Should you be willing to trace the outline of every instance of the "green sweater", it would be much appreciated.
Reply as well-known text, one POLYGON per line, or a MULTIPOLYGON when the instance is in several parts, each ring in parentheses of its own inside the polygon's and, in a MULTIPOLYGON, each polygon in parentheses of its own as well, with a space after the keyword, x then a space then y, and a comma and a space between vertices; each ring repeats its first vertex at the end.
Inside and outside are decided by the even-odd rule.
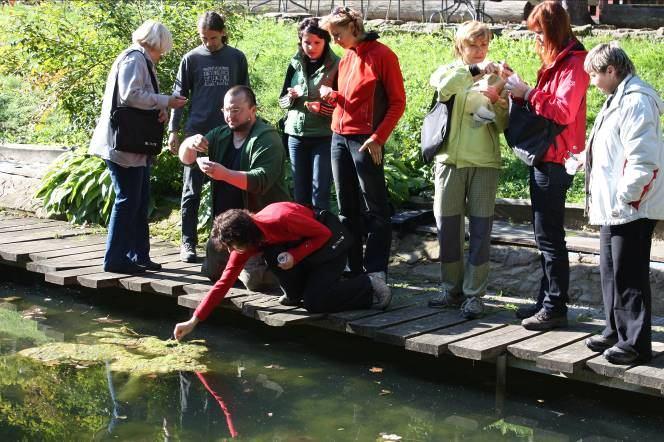
MULTIPOLYGON (((284 181, 284 167, 285 151, 278 131, 263 119, 258 118, 244 144, 242 148, 240 162, 240 170, 247 172, 247 188, 243 195, 244 207, 254 213, 259 211, 271 203, 291 200, 284 181)), ((232 144, 232 131, 226 126, 219 126, 209 132, 205 136, 209 143, 208 151, 210 160, 215 162, 222 163, 226 150, 232 144)), ((213 192, 216 190, 213 182, 213 192)))
POLYGON ((455 96, 452 112, 449 137, 437 156, 437 160, 442 160, 444 164, 452 165, 458 168, 471 167, 480 167, 501 168, 502 164, 500 150, 499 135, 507 125, 508 119, 508 110, 505 101, 500 101, 488 107, 496 114, 495 122, 477 126, 472 116, 478 92, 471 90, 475 83, 467 65, 457 60, 454 64, 439 67, 431 76, 430 84, 438 90, 438 101, 444 102, 455 96))

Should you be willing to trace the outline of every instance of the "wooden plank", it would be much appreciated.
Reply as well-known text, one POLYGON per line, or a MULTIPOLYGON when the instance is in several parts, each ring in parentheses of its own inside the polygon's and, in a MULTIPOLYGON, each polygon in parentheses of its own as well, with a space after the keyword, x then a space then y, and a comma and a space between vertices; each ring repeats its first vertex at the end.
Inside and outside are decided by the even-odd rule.
POLYGON ((191 294, 201 292, 207 292, 214 285, 207 279, 203 282, 192 284, 188 284, 183 286, 183 291, 187 294, 191 294))
POLYGON ((278 303, 270 306, 262 306, 256 310, 255 314, 255 318, 263 322, 266 322, 266 318, 271 315, 275 314, 288 313, 300 307, 283 305, 278 303))
POLYGON ((68 228, 58 228, 56 229, 52 229, 36 230, 29 234, 17 235, 6 234, 7 236, 0 235, 0 242, 5 244, 16 243, 29 242, 44 239, 49 239, 64 238, 73 236, 86 235, 94 232, 94 230, 90 228, 80 228, 76 229, 68 228))
MULTIPOLYGON (((178 296, 178 305, 192 309, 196 309, 205 297, 207 295, 207 291, 200 291, 178 296)), ((247 296, 253 293, 243 289, 238 289, 232 288, 227 294, 221 304, 230 304, 230 299, 247 296)))
POLYGON ((230 298, 230 303, 236 307, 241 310, 245 302, 260 300, 264 300, 268 295, 256 293, 255 292, 251 292, 245 296, 241 296, 230 298))
POLYGON ((543 333, 542 331, 534 331, 528 330, 519 325, 507 325, 507 326, 469 338, 451 343, 448 347, 448 351, 456 356, 468 359, 479 360, 491 360, 503 353, 510 344, 516 343, 537 335, 543 333))
POLYGON ((664 355, 660 355, 660 356, 650 361, 649 363, 640 365, 626 370, 623 378, 626 383, 635 384, 644 387, 660 389, 664 386, 664 355))
MULTIPOLYGON (((94 288, 104 288, 115 287, 119 285, 121 279, 139 276, 144 276, 144 274, 132 275, 110 272, 101 272, 97 273, 87 273, 78 275, 76 279, 79 284, 85 287, 94 288)), ((165 264, 171 262, 180 263, 179 258, 179 253, 174 253, 169 255, 157 256, 152 257, 153 261, 165 264)), ((149 272, 145 272, 146 275, 149 272)))
POLYGON ((300 324, 317 320, 325 317, 327 315, 323 313, 310 313, 303 308, 296 308, 286 312, 280 313, 276 313, 265 316, 264 323, 268 325, 278 327, 290 325, 300 324))
POLYGON ((105 244, 107 238, 99 235, 90 235, 56 239, 47 239, 35 241, 27 243, 9 244, 4 244, 0 243, 0 257, 5 260, 13 262, 21 262, 27 260, 31 252, 58 250, 62 250, 70 248, 94 244, 105 244))
POLYGON ((391 303, 388 309, 384 311, 373 309, 353 310, 327 314, 324 323, 324 327, 342 332, 346 331, 347 323, 368 317, 384 314, 384 313, 405 308, 416 304, 417 300, 421 302, 427 300, 423 297, 415 297, 396 290, 393 290, 394 295, 391 303))
POLYGON ((268 308, 280 305, 279 300, 279 296, 269 295, 268 297, 247 302, 242 305, 242 314, 251 318, 255 318, 257 311, 262 308, 268 308))
MULTIPOLYGON (((628 365, 618 365, 609 363, 601 354, 589 360, 588 360, 586 364, 588 368, 598 374, 609 377, 622 379, 624 376, 626 371, 636 366, 636 364, 628 365)), ((664 342, 652 342, 653 349, 652 354, 654 358, 664 353, 664 342)))
POLYGON ((466 321, 457 310, 450 309, 446 309, 434 315, 392 326, 379 330, 375 330, 373 338, 378 341, 401 346, 405 345, 405 341, 410 338, 438 329, 458 324, 466 321))
POLYGON ((45 281, 48 282, 59 285, 71 285, 78 284, 78 276, 82 275, 100 273, 98 272, 103 272, 103 266, 94 266, 92 267, 88 267, 45 273, 45 281))
POLYGON ((484 318, 462 322, 462 323, 423 334, 406 340, 405 347, 408 350, 429 354, 437 356, 448 351, 448 346, 452 343, 501 328, 506 327, 513 318, 512 312, 502 312, 497 314, 488 316, 484 318))
POLYGON ((8 228, 32 225, 38 225, 42 224, 45 225, 51 223, 62 223, 67 224, 62 221, 48 219, 28 217, 24 218, 18 217, 8 219, 4 218, 0 219, 0 231, 8 228))
POLYGON ((75 256, 79 254, 97 251, 105 251, 105 242, 100 242, 95 244, 94 244, 47 251, 36 251, 29 254, 29 260, 35 261, 72 256, 75 256))
POLYGON ((566 346, 540 356, 536 360, 537 367, 544 368, 555 372, 570 373, 577 372, 584 368, 587 360, 596 356, 598 354, 589 350, 583 341, 578 341, 566 346))
POLYGON ((434 315, 440 312, 440 310, 431 308, 427 306, 418 305, 390 311, 381 314, 363 318, 346 323, 346 331, 349 333, 354 333, 365 336, 372 337, 378 329, 403 323, 409 321, 434 315))
POLYGON ((599 324, 591 324, 577 323, 566 329, 556 329, 537 336, 508 346, 507 351, 517 358, 531 361, 535 361, 541 355, 558 349, 592 335, 602 328, 599 324))
POLYGON ((28 262, 26 265, 26 269, 33 272, 43 274, 47 273, 93 266, 99 266, 103 265, 103 252, 102 255, 94 259, 78 260, 66 261, 68 260, 43 260, 32 262, 28 262))
POLYGON ((175 295, 185 292, 177 289, 188 283, 182 280, 191 271, 197 274, 200 273, 200 265, 188 263, 178 262, 176 263, 168 263, 163 266, 162 270, 151 272, 120 280, 120 285, 125 288, 131 291, 142 292, 155 292, 154 288, 154 284, 163 283, 160 287, 162 290, 156 293, 175 295))
POLYGON ((48 220, 40 220, 40 222, 28 223, 23 222, 17 225, 0 227, 0 234, 8 233, 13 232, 13 233, 22 232, 29 232, 33 230, 38 229, 61 227, 70 227, 67 223, 58 221, 48 220))

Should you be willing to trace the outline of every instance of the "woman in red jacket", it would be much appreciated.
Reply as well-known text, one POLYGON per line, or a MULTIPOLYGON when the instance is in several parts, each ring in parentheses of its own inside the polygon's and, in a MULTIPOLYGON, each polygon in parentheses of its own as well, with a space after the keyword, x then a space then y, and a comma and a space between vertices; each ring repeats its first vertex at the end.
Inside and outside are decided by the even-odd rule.
POLYGON ((568 14, 560 3, 547 1, 536 6, 528 18, 528 28, 536 34, 536 49, 542 61, 535 88, 531 88, 520 80, 508 82, 506 86, 513 98, 526 100, 535 113, 566 127, 554 140, 539 164, 530 168, 530 191, 535 239, 540 253, 543 273, 537 302, 534 306, 520 309, 517 314, 525 328, 533 330, 545 330, 566 325, 569 278, 569 262, 565 239, 564 216, 566 193, 572 182, 573 176, 567 173, 564 166, 566 159, 584 150, 586 122, 586 93, 590 79, 583 67, 587 51, 573 34, 568 14))
POLYGON ((385 279, 389 259, 391 240, 390 209, 383 165, 384 145, 404 112, 406 99, 403 80, 397 56, 386 46, 377 41, 378 35, 372 32, 365 33, 361 13, 348 7, 338 7, 323 19, 321 26, 329 32, 335 42, 346 51, 339 63, 337 92, 328 87, 321 87, 321 97, 336 103, 331 125, 333 133, 331 150, 332 168, 341 221, 357 238, 349 253, 348 262, 351 273, 357 274, 365 271, 385 279), (362 246, 362 233, 366 234, 366 249, 363 257, 362 246))

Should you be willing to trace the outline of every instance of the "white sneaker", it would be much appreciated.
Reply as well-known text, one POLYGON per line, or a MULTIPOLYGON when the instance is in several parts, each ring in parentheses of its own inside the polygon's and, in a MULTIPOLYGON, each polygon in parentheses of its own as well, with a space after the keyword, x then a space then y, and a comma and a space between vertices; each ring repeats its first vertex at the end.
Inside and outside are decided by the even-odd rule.
POLYGON ((197 259, 196 251, 195 247, 191 244, 187 243, 182 243, 180 250, 180 261, 188 263, 195 263, 197 259))
POLYGON ((390 288, 385 281, 386 277, 385 272, 373 272, 367 274, 371 283, 373 291, 373 303, 371 308, 375 309, 384 310, 389 306, 392 298, 392 293, 390 288))

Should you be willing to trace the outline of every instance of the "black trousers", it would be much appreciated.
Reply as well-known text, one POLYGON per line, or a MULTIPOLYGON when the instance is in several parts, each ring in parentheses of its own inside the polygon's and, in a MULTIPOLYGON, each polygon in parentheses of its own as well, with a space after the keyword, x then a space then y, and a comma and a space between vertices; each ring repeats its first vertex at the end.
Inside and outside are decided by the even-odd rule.
POLYGON ((387 271, 390 254, 391 240, 390 206, 384 171, 384 163, 376 165, 368 151, 359 152, 360 148, 370 135, 340 135, 333 132, 331 151, 332 171, 336 190, 339 209, 339 217, 346 228, 353 234, 355 241, 348 254, 348 265, 352 273, 387 271), (362 239, 366 233, 366 247, 363 255, 362 239))
POLYGON ((536 243, 540 253, 540 257, 543 274, 541 280, 537 303, 539 307, 555 314, 567 314, 567 308, 569 281, 569 262, 565 239, 564 216, 566 193, 572 182, 573 177, 566 173, 565 169, 561 164, 547 162, 534 167, 530 167, 530 178, 529 182, 533 217, 533 226, 536 243))
POLYGON ((309 262, 306 258, 288 270, 283 270, 277 266, 277 258, 278 254, 289 249, 291 245, 277 245, 263 249, 263 256, 268 266, 278 279, 282 289, 288 297, 294 300, 302 300, 306 310, 312 313, 330 313, 348 310, 366 309, 371 306, 373 299, 373 290, 368 276, 363 273, 352 278, 341 279, 346 265, 347 257, 346 253, 341 253, 326 262, 315 265, 309 262))
POLYGON ((652 350, 651 341, 651 292, 649 276, 649 270, 652 235, 657 221, 648 219, 640 219, 623 225, 604 226, 600 227, 600 272, 604 307, 606 318, 606 327, 602 334, 606 337, 618 338, 617 346, 626 350, 635 351, 645 359, 650 359, 652 350))

